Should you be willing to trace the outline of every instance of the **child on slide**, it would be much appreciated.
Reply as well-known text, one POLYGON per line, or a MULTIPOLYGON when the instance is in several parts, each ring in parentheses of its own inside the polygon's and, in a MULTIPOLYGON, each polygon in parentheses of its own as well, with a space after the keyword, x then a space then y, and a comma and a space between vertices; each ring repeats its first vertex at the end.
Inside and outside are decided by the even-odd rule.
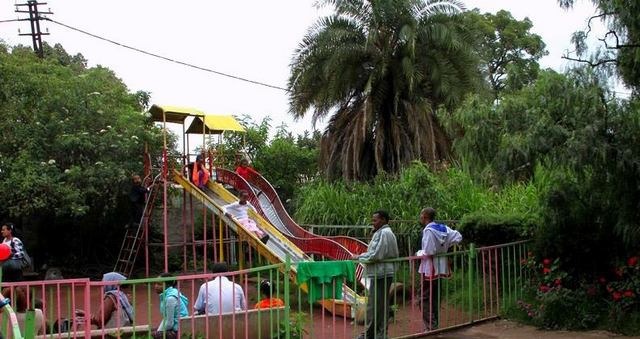
POLYGON ((265 245, 269 239, 269 235, 262 230, 258 227, 255 221, 249 218, 248 213, 249 209, 252 209, 255 213, 255 209, 247 200, 249 196, 247 191, 243 190, 239 192, 239 201, 223 206, 223 210, 224 214, 228 217, 233 217, 248 230, 254 233, 265 245))

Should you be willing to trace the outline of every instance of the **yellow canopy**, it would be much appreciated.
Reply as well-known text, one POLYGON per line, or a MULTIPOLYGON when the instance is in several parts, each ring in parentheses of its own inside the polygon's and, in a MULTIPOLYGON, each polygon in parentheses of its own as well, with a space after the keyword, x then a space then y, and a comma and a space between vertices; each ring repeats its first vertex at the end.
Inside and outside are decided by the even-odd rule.
POLYGON ((163 106, 156 105, 154 104, 149 110, 154 121, 163 122, 163 112, 166 118, 166 122, 173 123, 184 123, 184 121, 187 117, 192 116, 201 117, 206 115, 203 111, 194 108, 163 105, 163 106))
MULTIPOLYGON (((214 115, 206 114, 204 117, 204 121, 205 127, 204 132, 208 134, 220 134, 225 131, 230 131, 245 132, 244 128, 232 115, 214 115)), ((193 121, 185 133, 192 134, 202 134, 203 132, 202 118, 198 117, 193 120, 193 121)))

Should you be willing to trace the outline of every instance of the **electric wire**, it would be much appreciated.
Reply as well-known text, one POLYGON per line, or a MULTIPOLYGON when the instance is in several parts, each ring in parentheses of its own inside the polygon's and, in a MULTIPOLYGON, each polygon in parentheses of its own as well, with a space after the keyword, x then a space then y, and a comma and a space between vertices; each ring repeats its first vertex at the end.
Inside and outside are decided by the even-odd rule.
POLYGON ((230 78, 241 81, 247 82, 252 84, 280 90, 287 92, 290 91, 283 87, 278 86, 265 83, 230 74, 225 73, 208 68, 188 63, 183 61, 177 60, 164 56, 124 44, 115 41, 83 30, 60 22, 50 18, 43 17, 40 19, 45 20, 66 28, 116 45, 140 53, 160 59, 185 66, 199 70, 230 78))

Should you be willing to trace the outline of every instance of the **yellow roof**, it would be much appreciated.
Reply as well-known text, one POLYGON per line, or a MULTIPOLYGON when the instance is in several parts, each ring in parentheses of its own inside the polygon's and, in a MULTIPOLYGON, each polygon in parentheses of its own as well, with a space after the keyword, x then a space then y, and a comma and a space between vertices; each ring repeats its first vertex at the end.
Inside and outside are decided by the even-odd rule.
MULTIPOLYGON (((204 116, 205 125, 204 132, 208 134, 220 134, 225 131, 230 131, 245 132, 244 128, 233 116, 229 115, 212 115, 208 114, 204 116)), ((202 134, 203 130, 202 119, 198 117, 199 118, 195 118, 185 133, 192 134, 202 134)))
POLYGON ((164 121, 163 116, 163 111, 166 118, 166 122, 175 123, 183 123, 186 118, 190 116, 205 116, 205 113, 202 111, 194 108, 184 107, 171 106, 167 105, 160 106, 154 104, 149 110, 154 121, 158 121, 160 122, 164 121))

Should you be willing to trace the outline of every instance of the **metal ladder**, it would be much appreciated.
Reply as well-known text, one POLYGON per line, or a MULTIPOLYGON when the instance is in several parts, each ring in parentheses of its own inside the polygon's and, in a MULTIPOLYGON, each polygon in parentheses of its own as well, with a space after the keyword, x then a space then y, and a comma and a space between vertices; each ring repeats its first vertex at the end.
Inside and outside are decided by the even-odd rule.
POLYGON ((156 183, 161 174, 158 174, 154 179, 152 183, 149 187, 151 188, 147 195, 143 214, 140 221, 136 227, 127 227, 125 235, 121 247, 118 258, 114 267, 114 271, 130 277, 140 248, 144 237, 144 233, 150 221, 150 218, 154 208, 155 203, 155 199, 158 193, 159 189, 156 183))

